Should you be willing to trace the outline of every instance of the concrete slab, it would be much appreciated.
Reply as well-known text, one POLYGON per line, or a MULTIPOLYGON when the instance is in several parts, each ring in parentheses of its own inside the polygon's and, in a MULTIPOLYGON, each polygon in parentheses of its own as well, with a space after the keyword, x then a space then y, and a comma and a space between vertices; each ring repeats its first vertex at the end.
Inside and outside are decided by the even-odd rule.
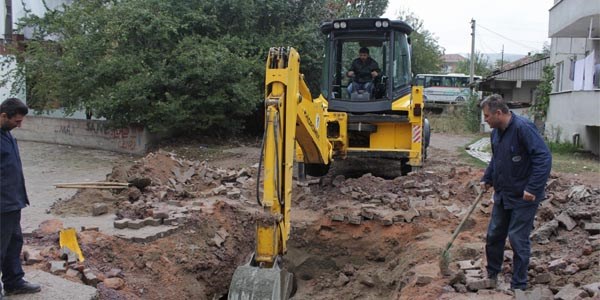
MULTIPOLYGON (((43 221, 58 217, 47 212, 55 201, 68 198, 75 194, 76 189, 58 189, 53 186, 54 183, 68 182, 101 181, 105 179, 106 175, 111 172, 112 166, 118 162, 122 162, 132 159, 127 156, 106 151, 87 149, 75 147, 22 141, 19 145, 28 195, 31 205, 22 210, 22 216, 21 221, 22 229, 25 234, 30 233, 37 228, 43 221)), ((74 222, 68 222, 60 218, 67 226, 73 226, 79 230, 81 226, 92 226, 89 222, 91 217, 85 218, 68 218, 74 222)), ((105 215, 96 218, 109 217, 105 215)))
POLYGON ((40 270, 29 270, 25 269, 26 280, 40 284, 42 288, 41 292, 33 294, 6 296, 4 299, 9 300, 45 300, 49 299, 58 300, 92 300, 98 297, 96 288, 82 284, 73 282, 40 270))

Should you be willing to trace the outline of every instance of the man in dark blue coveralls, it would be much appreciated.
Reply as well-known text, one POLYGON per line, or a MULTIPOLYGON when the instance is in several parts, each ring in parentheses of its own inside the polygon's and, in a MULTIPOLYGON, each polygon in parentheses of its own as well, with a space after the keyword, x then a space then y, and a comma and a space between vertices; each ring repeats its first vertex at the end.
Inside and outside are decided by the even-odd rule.
POLYGON ((494 186, 493 208, 486 239, 486 249, 488 278, 496 279, 502 268, 506 237, 508 237, 513 250, 513 270, 511 288, 523 290, 527 288, 528 268, 531 249, 529 236, 532 229, 535 215, 539 204, 545 197, 545 187, 551 168, 552 160, 550 152, 543 139, 532 122, 509 111, 507 106, 500 95, 495 94, 486 98, 481 104, 485 120, 493 130, 491 134, 492 158, 480 183, 486 191, 490 186, 494 186))
MULTIPOLYGON (((40 292, 41 286, 23 280, 24 272, 21 265, 20 256, 23 244, 23 237, 20 223, 21 211, 29 202, 26 192, 22 166, 17 143, 10 133, 13 128, 20 127, 24 117, 28 112, 27 106, 17 98, 9 98, 0 105, 0 151, 1 155, 0 166, 0 267, 5 294, 8 295, 40 292)), ((0 300, 2 295, 0 290, 0 300)))

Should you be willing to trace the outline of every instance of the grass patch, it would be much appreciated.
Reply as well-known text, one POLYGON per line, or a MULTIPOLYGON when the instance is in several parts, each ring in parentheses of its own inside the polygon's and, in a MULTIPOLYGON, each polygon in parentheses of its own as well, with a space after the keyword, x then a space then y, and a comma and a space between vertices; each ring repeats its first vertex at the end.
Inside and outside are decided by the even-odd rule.
POLYGON ((596 157, 591 154, 587 153, 578 152, 572 153, 565 153, 555 152, 551 155, 553 156, 553 161, 552 170, 555 171, 569 173, 576 173, 589 172, 596 173, 596 176, 600 176, 600 160, 596 157))
POLYGON ((470 166, 478 168, 486 168, 488 164, 470 155, 463 149, 460 152, 459 156, 462 162, 470 166))
POLYGON ((165 140, 158 144, 154 150, 161 149, 168 152, 172 152, 178 155, 179 157, 190 160, 213 160, 224 159, 238 155, 227 151, 225 151, 234 147, 242 147, 248 145, 258 145, 257 138, 243 136, 235 138, 193 137, 181 137, 165 140))
POLYGON ((561 143, 553 142, 549 141, 551 142, 547 142, 547 144, 550 150, 553 154, 573 154, 578 152, 582 149, 581 148, 573 144, 569 143, 561 143))
POLYGON ((443 113, 441 108, 434 108, 426 111, 425 116, 429 121, 433 132, 463 135, 468 135, 476 133, 479 129, 478 124, 478 119, 473 117, 472 114, 468 114, 469 108, 465 105, 447 105, 443 107, 443 113))
POLYGON ((477 97, 472 97, 465 104, 456 105, 430 104, 430 106, 426 107, 425 116, 429 119, 432 130, 439 133, 458 134, 463 135, 477 133, 480 128, 480 110, 477 104, 477 97))
POLYGON ((588 152, 584 152, 581 147, 568 142, 545 141, 547 144, 552 154, 553 160, 553 164, 552 169, 555 171, 567 173, 580 173, 585 172, 600 173, 600 161, 598 157, 588 152))
POLYGON ((480 135, 473 137, 471 141, 462 147, 457 148, 461 161, 470 166, 479 168, 483 168, 487 167, 488 164, 470 155, 465 149, 470 145, 478 141, 483 138, 489 138, 489 137, 488 133, 484 135, 480 135))
POLYGON ((481 152, 491 153, 492 151, 491 143, 489 144, 488 144, 480 149, 481 152))
POLYGON ((426 116, 429 120, 432 131, 438 133, 444 133, 464 135, 467 134, 473 134, 467 128, 461 116, 455 113, 451 113, 449 114, 430 114, 426 116))

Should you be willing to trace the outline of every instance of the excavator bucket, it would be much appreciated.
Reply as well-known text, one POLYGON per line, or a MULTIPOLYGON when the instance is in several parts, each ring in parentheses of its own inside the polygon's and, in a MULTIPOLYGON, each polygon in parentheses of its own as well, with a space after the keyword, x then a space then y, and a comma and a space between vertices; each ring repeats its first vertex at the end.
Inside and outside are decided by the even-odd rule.
POLYGON ((287 300, 291 295, 293 288, 293 274, 281 269, 276 265, 271 268, 261 268, 256 266, 252 266, 249 262, 248 264, 238 267, 234 273, 231 282, 228 295, 228 300, 287 300))

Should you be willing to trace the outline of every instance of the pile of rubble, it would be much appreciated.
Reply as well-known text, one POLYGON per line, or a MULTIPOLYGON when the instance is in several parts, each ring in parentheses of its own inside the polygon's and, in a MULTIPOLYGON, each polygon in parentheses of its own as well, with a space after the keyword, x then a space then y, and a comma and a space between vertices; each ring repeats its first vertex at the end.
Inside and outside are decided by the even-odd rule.
MULTIPOLYGON (((495 289, 485 278, 484 261, 485 226, 492 208, 484 201, 472 216, 473 221, 467 224, 458 242, 479 245, 466 250, 454 264, 455 275, 448 280, 431 271, 437 264, 440 245, 444 244, 477 195, 478 181, 484 171, 450 164, 451 168, 430 169, 389 180, 367 174, 357 178, 348 178, 334 172, 322 178, 310 178, 306 181, 294 181, 293 202, 295 214, 308 213, 312 218, 295 220, 290 244, 305 252, 298 257, 312 256, 298 267, 315 269, 298 278, 312 285, 304 288, 305 295, 333 295, 358 296, 420 295, 422 299, 441 293, 510 293, 508 286, 512 262, 512 252, 507 242, 503 275, 495 289), (353 248, 361 241, 374 247, 369 251, 353 248), (361 263, 352 264, 343 259, 350 256, 361 263), (401 253, 410 257, 395 257, 400 251, 413 251, 401 253), (401 277, 395 278, 389 276, 390 271, 401 277), (372 232, 387 235, 382 238, 372 232), (378 293, 377 288, 389 294, 378 293)), ((194 276, 198 282, 209 283, 204 295, 214 296, 226 290, 227 278, 251 251, 254 241, 253 228, 255 213, 260 211, 255 199, 257 188, 257 166, 233 169, 214 167, 205 162, 184 160, 171 153, 159 151, 147 155, 130 167, 116 166, 108 177, 108 181, 136 183, 128 189, 114 194, 107 192, 95 195, 82 190, 74 197, 57 206, 57 210, 69 205, 85 207, 81 214, 100 216, 115 212, 114 228, 123 231, 163 227, 168 229, 143 239, 131 238, 136 249, 158 244, 178 247, 175 253, 156 255, 157 264, 140 259, 127 269, 126 265, 111 267, 102 247, 84 245, 83 249, 107 260, 102 269, 76 266, 66 268, 65 275, 79 276, 83 282, 93 282, 91 274, 101 279, 124 278, 117 270, 122 268, 128 274, 150 270, 157 277, 159 267, 164 269, 160 276, 175 276, 172 267, 180 268, 177 276, 194 276), (210 229, 196 227, 207 225, 210 229), (91 202, 92 206, 81 206, 91 202)), ((543 202, 536 218, 529 275, 533 289, 515 295, 521 299, 571 299, 598 294, 600 235, 600 190, 572 184, 554 175, 547 185, 548 199, 543 202)), ((61 252, 53 251, 43 255, 47 261, 60 261, 61 252)), ((56 262, 53 270, 62 270, 65 262, 56 262)))
POLYGON ((101 216, 111 212, 117 215, 113 225, 115 229, 138 230, 147 227, 165 226, 170 228, 163 231, 157 230, 158 234, 142 239, 132 239, 139 242, 148 242, 172 233, 173 229, 187 222, 190 217, 205 210, 211 211, 214 201, 228 201, 232 203, 246 202, 249 197, 255 195, 256 182, 252 173, 256 173, 256 168, 226 169, 209 166, 206 161, 192 161, 179 158, 173 153, 159 151, 148 155, 128 167, 121 165, 114 167, 112 173, 107 176, 107 180, 113 182, 129 182, 131 186, 127 189, 112 193, 105 190, 80 190, 73 198, 56 203, 53 208, 54 213, 67 214, 101 216))
POLYGON ((295 204, 300 207, 327 212, 333 222, 344 222, 355 225, 359 225, 366 221, 375 221, 389 227, 395 223, 411 223, 418 217, 430 218, 436 220, 446 220, 463 216, 466 211, 466 206, 475 198, 477 183, 473 178, 471 167, 453 168, 446 173, 422 172, 416 172, 390 180, 366 174, 358 178, 346 178, 342 175, 327 177, 320 180, 317 188, 311 189, 305 186, 298 191, 299 195, 295 204), (329 198, 334 192, 338 195, 335 200, 329 198))

